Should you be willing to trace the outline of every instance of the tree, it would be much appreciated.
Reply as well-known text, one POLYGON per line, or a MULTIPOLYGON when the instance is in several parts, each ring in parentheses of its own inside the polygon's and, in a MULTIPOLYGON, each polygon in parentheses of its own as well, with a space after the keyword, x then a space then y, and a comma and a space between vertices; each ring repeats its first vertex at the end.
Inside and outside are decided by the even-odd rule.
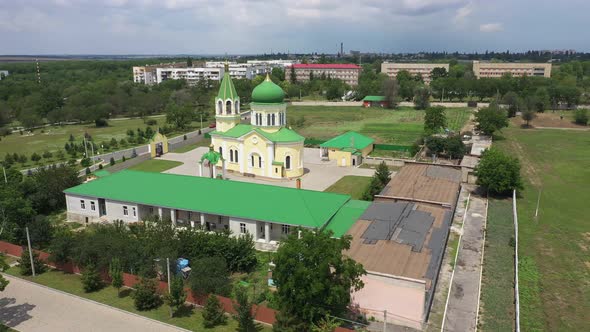
POLYGON ((115 161, 114 157, 111 157, 110 160, 110 162, 109 162, 111 166, 115 165, 115 161))
POLYGON ((176 128, 183 129, 191 122, 194 116, 193 111, 189 106, 180 106, 170 102, 166 108, 166 122, 174 125, 176 128))
POLYGON ((430 100, 429 102, 431 92, 429 88, 424 86, 423 86, 416 88, 414 92, 414 108, 419 110, 426 109, 430 106, 430 100))
MULTIPOLYGON (((23 275, 32 275, 32 269, 30 256, 28 247, 21 253, 20 264, 20 273, 23 275)), ((32 258, 33 256, 33 263, 36 274, 40 274, 44 272, 46 266, 40 261, 39 254, 33 250, 32 258)))
POLYGON ((82 274, 81 279, 84 291, 88 293, 96 291, 102 288, 103 284, 101 277, 99 273, 94 264, 90 264, 85 267, 82 274))
POLYGON ((475 115, 475 117, 477 124, 476 128, 480 131, 486 135, 492 135, 503 128, 508 126, 508 120, 507 115, 505 111, 494 106, 489 107, 480 109, 475 115))
POLYGON ((123 285, 124 285, 123 280, 123 273, 121 263, 119 259, 120 258, 112 258, 109 267, 109 275, 111 279, 111 285, 118 290, 117 291, 118 296, 120 296, 120 290, 123 285))
POLYGON ((136 287, 136 290, 133 296, 135 308, 140 311, 145 311, 157 308, 162 304, 162 300, 157 292, 157 287, 156 280, 143 277, 136 287))
POLYGON ((43 158, 46 159, 50 159, 54 156, 53 155, 50 151, 45 151, 42 155, 43 158))
POLYGON ((536 112, 540 112, 540 113, 544 112, 546 108, 550 107, 550 100, 549 95, 546 88, 538 88, 534 96, 533 103, 533 107, 536 112))
POLYGON ((194 259, 192 261, 192 268, 190 278, 190 286, 192 291, 196 294, 200 296, 208 294, 212 294, 225 295, 229 293, 231 285, 230 275, 227 266, 226 260, 223 257, 215 256, 213 257, 206 257, 194 259))
POLYGON ((375 175, 378 179, 380 183, 384 186, 388 184, 391 178, 391 173, 388 167, 385 162, 386 161, 382 161, 377 167, 376 172, 375 170, 375 175))
POLYGON ((217 296, 211 294, 207 299, 202 313, 203 319, 203 326, 206 328, 212 328, 216 326, 225 324, 227 322, 227 318, 224 313, 222 305, 217 296))
POLYGON ((182 277, 178 276, 171 277, 170 292, 165 298, 168 305, 169 305, 171 317, 174 317, 174 315, 179 309, 183 307, 187 297, 186 293, 184 289, 184 283, 182 277))
POLYGON ((187 57, 187 67, 192 67, 193 65, 192 59, 191 57, 187 57))
POLYGON ((363 191, 362 200, 371 201, 373 201, 374 197, 374 196, 379 194, 383 188, 383 185, 380 180, 376 175, 374 175, 371 180, 371 181, 364 192, 363 191))
POLYGON ((296 79, 296 75, 294 65, 291 65, 290 68, 290 82, 293 84, 295 84, 297 80, 296 79))
POLYGON ((445 67, 435 67, 431 72, 431 78, 433 81, 438 79, 439 78, 444 78, 448 76, 448 75, 447 71, 445 67))
POLYGON ((234 304, 234 308, 236 312, 235 319, 237 320, 238 324, 237 332, 257 332, 262 330, 262 326, 254 321, 254 318, 252 312, 252 302, 248 299, 248 295, 246 289, 242 287, 238 287, 236 290, 236 303, 234 304))
MULTIPOLYGON (((2 272, 6 271, 9 267, 9 265, 5 262, 5 258, 4 253, 1 253, 0 251, 0 272, 2 272)), ((4 277, 1 273, 0 276, 0 292, 5 290, 6 287, 9 283, 10 282, 6 279, 4 277)))
POLYGON ((388 108, 392 109, 397 107, 399 99, 399 84, 395 78, 391 78, 383 80, 381 91, 382 94, 385 98, 385 102, 388 108))
POLYGON ((519 100, 518 96, 515 92, 511 91, 504 95, 502 99, 502 103, 508 106, 508 116, 510 117, 514 117, 519 108, 519 100))
POLYGON ((50 243, 49 249, 50 253, 49 260, 55 263, 64 264, 70 261, 72 257, 72 249, 74 245, 75 239, 73 234, 71 230, 65 227, 59 227, 54 233, 50 243))
POLYGON ((424 130, 425 134, 430 135, 434 134, 439 132, 446 127, 446 123, 445 106, 433 106, 435 107, 430 107, 426 109, 424 119, 424 130))
POLYGON ((35 152, 31 155, 30 160, 36 163, 37 163, 41 160, 41 156, 35 152))
POLYGON ((333 318, 328 315, 325 316, 325 317, 320 320, 312 326, 312 332, 334 332, 336 328, 338 328, 340 325, 337 319, 333 318))
POLYGON ((460 136, 456 135, 446 137, 445 144, 445 150, 448 157, 452 159, 462 159, 466 152, 466 147, 462 140, 460 136))
POLYGON ((433 154, 437 155, 442 153, 445 149, 446 144, 446 140, 444 138, 437 136, 430 136, 425 139, 425 144, 429 151, 433 154))
POLYGON ((333 238, 331 231, 300 229, 290 234, 281 244, 275 256, 276 267, 273 272, 273 276, 277 289, 275 294, 280 313, 275 324, 275 329, 282 330, 288 327, 297 331, 310 331, 310 325, 317 322, 327 314, 334 316, 344 316, 351 301, 351 292, 361 289, 364 285, 360 277, 366 273, 362 265, 342 254, 344 250, 350 249, 351 236, 344 236, 339 239, 333 238))
POLYGON ((579 109, 575 111, 574 118, 574 122, 577 124, 583 125, 587 125, 589 121, 588 110, 586 109, 579 109))
POLYGON ((528 108, 524 110, 523 109, 521 116, 524 121, 526 121, 526 127, 529 127, 529 122, 536 118, 536 114, 534 110, 532 109, 528 109, 528 108))
POLYGON ((523 189, 520 174, 520 165, 518 159, 504 154, 496 148, 492 148, 483 152, 480 162, 475 169, 475 173, 477 177, 477 184, 488 190, 493 194, 507 194, 515 189, 523 189))

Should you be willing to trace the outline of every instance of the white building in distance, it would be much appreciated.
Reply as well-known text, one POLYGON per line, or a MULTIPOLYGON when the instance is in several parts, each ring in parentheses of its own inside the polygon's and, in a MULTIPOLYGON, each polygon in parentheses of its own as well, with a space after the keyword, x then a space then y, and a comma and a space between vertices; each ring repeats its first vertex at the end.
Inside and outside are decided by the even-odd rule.
POLYGON ((448 63, 447 64, 441 63, 403 63, 383 62, 381 66, 381 72, 387 75, 392 78, 397 77, 397 74, 401 71, 405 71, 409 72, 413 76, 419 75, 423 78, 424 83, 429 84, 431 80, 431 73, 434 68, 445 68, 448 73, 450 67, 448 63))

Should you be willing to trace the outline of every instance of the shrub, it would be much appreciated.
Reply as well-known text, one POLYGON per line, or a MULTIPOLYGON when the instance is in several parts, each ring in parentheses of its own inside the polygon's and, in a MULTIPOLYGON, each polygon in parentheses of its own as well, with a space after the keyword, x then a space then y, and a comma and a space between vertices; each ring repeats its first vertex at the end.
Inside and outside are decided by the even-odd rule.
POLYGON ((89 167, 88 166, 85 170, 85 175, 90 175, 91 173, 91 171, 89 167))
POLYGON ((101 171, 103 169, 103 165, 101 164, 99 164, 98 167, 101 171))
POLYGON ((212 294, 225 295, 229 294, 231 285, 226 260, 222 257, 216 256, 218 257, 205 257, 192 260, 192 269, 190 277, 190 285, 191 289, 195 294, 200 295, 212 294))
MULTIPOLYGON (((28 161, 28 157, 24 154, 20 155, 19 154, 18 161, 20 164, 24 164, 28 161)), ((58 156, 60 155, 59 152, 61 152, 61 159, 63 159, 63 155, 64 155, 62 151, 60 151, 58 152, 58 156)))
POLYGON ((157 120, 153 119, 148 119, 146 122, 147 125, 152 126, 157 125, 157 120))
POLYGON ((222 306, 218 298, 214 295, 210 295, 207 300, 202 313, 203 319, 203 326, 206 328, 212 328, 216 326, 224 324, 227 322, 227 318, 224 314, 222 306))
POLYGON ((86 157, 87 158, 83 158, 80 162, 80 165, 83 167, 89 167, 91 165, 91 161, 90 158, 86 157))
POLYGON ((137 157, 137 153, 135 148, 133 148, 131 158, 133 158, 137 157))
POLYGON ((128 145, 127 144, 127 140, 123 138, 119 141, 119 145, 124 146, 128 145))
POLYGON ((126 158, 123 154, 122 158, 122 162, 125 162, 126 160, 126 158))
POLYGON ((134 294, 134 305, 137 310, 144 311, 154 309, 158 307, 162 304, 162 300, 157 292, 157 285, 155 279, 142 278, 140 282, 136 287, 136 291, 134 294))
POLYGON ((117 258, 113 258, 109 266, 109 275, 111 279, 111 284, 113 287, 117 289, 117 294, 120 295, 120 289, 123 285, 123 274, 121 264, 119 259, 117 258))
POLYGON ((576 124, 585 125, 587 125, 589 121, 588 110, 586 109, 578 109, 577 111, 576 109, 574 116, 574 120, 576 124))
POLYGON ((198 130, 198 135, 201 135, 202 133, 201 129, 198 130))
POLYGON ((116 139, 114 138, 113 137, 110 141, 109 145, 115 148, 116 147, 118 146, 118 143, 116 139))
POLYGON ((186 134, 184 135, 183 136, 183 140, 187 140, 187 138, 186 134))
POLYGON ((182 278, 178 276, 173 276, 171 282, 170 289, 170 293, 166 297, 166 301, 170 307, 171 311, 171 317, 173 317, 175 312, 177 312, 184 304, 186 300, 186 293, 184 289, 184 283, 182 278))
MULTIPOLYGON (((28 248, 22 252, 20 262, 20 273, 23 275, 32 275, 32 270, 30 257, 28 248)), ((40 274, 44 272, 45 268, 44 264, 40 261, 38 253, 33 250, 33 263, 36 274, 40 274)))
POLYGON ((103 283, 100 275, 96 268, 94 264, 90 264, 83 270, 81 278, 82 283, 84 291, 88 293, 96 291, 103 287, 103 283))
POLYGON ((112 156, 110 159, 110 162, 109 162, 111 166, 115 165, 115 160, 112 156))
POLYGON ((103 118, 100 118, 95 120, 95 126, 98 127, 107 127, 108 125, 108 124, 107 120, 103 118))
POLYGON ((39 154, 35 153, 33 153, 30 158, 33 162, 37 163, 41 160, 41 156, 39 154))

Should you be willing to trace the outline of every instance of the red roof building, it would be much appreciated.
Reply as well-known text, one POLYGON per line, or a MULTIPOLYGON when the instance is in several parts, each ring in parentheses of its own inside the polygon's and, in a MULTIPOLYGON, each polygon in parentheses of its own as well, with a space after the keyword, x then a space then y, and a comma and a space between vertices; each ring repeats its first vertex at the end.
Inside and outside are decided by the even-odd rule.
POLYGON ((285 73, 287 81, 291 79, 292 70, 294 72, 296 81, 308 81, 313 77, 318 78, 323 76, 341 80, 351 86, 357 86, 361 68, 360 66, 353 64, 295 64, 290 67, 287 67, 285 73))

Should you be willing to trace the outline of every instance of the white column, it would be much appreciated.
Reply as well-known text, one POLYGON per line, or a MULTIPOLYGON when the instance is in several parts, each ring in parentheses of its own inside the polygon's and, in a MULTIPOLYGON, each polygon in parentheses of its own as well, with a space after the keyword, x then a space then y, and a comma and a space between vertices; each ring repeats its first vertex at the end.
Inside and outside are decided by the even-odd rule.
POLYGON ((267 148, 267 176, 270 177, 275 177, 273 171, 273 167, 272 163, 274 159, 274 144, 270 142, 267 148))
POLYGON ((191 220, 190 222, 191 228, 194 228, 195 226, 195 221, 191 220))
POLYGON ((265 222, 265 242, 268 243, 270 242, 270 224, 269 222, 265 222))
POLYGON ((160 207, 158 207, 158 214, 161 221, 163 217, 163 209, 160 207))
POLYGON ((238 160, 240 167, 240 173, 244 173, 245 169, 244 168, 247 161, 245 158, 246 158, 245 154, 244 153, 244 143, 242 142, 240 142, 239 147, 239 151, 238 160))
POLYGON ((212 170, 213 174, 213 178, 216 178, 216 165, 213 165, 212 170))
POLYGON ((176 227, 176 211, 175 209, 171 209, 170 212, 171 221, 173 226, 176 227))
POLYGON ((205 215, 204 213, 200 213, 200 221, 201 227, 203 227, 204 229, 205 225, 205 215))
POLYGON ((202 177, 203 175, 203 166, 202 162, 199 162, 199 176, 202 177))

